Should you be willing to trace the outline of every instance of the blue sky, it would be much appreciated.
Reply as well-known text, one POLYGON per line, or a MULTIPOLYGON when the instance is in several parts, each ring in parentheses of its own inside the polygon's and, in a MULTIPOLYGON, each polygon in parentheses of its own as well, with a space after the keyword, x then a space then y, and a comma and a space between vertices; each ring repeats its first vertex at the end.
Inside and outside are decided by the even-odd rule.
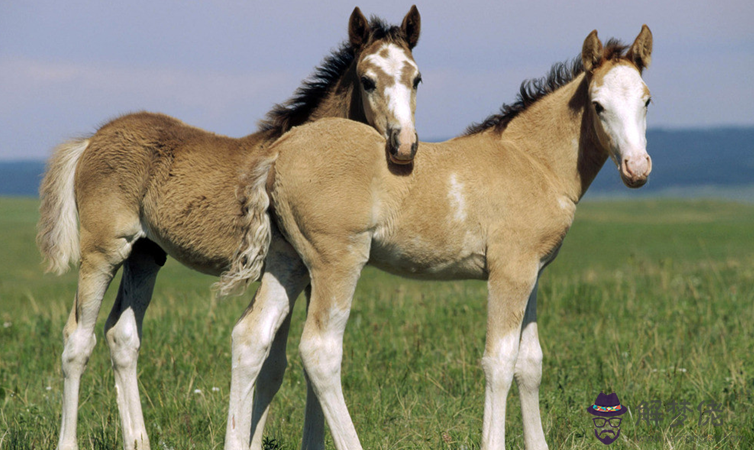
MULTIPOLYGON (((45 158, 56 144, 67 138, 91 133, 108 120, 126 112, 145 110, 162 112, 211 131, 237 137, 254 132, 257 122, 274 104, 285 100, 321 60, 347 36, 347 20, 354 6, 359 6, 366 15, 377 14, 392 23, 399 23, 412 3, 395 1, 261 2, 223 0, 202 2, 170 1, 1 1, 0 6, 0 159, 45 158)), ((644 75, 655 100, 648 117, 649 127, 701 127, 754 124, 754 84, 750 81, 754 68, 754 1, 591 1, 455 1, 417 2, 422 18, 422 34, 414 55, 425 79, 418 94, 417 129, 423 139, 452 137, 513 99, 522 80, 544 75, 552 63, 574 58, 591 29, 597 29, 602 40, 615 36, 631 43, 645 22, 654 31, 653 65, 644 75)))

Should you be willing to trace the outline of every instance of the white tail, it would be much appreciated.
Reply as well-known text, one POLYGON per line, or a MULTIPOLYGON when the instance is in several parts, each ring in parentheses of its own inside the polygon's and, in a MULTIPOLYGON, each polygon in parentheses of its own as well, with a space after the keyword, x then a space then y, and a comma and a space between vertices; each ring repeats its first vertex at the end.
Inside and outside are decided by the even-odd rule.
POLYGON ((78 216, 74 188, 74 183, 77 164, 83 152, 89 144, 89 139, 80 139, 67 142, 57 147, 48 162, 45 175, 40 186, 40 219, 38 223, 37 244, 44 258, 48 263, 46 271, 61 274, 67 271, 70 265, 78 263, 80 256, 78 224, 78 216))
POLYGON ((241 243, 234 256, 230 267, 213 286, 219 297, 227 296, 235 292, 242 293, 249 282, 253 282, 260 278, 263 266, 271 240, 270 216, 267 212, 270 202, 266 189, 266 183, 270 169, 278 157, 275 155, 261 159, 247 176, 239 189, 240 199, 244 213, 244 235, 241 243))

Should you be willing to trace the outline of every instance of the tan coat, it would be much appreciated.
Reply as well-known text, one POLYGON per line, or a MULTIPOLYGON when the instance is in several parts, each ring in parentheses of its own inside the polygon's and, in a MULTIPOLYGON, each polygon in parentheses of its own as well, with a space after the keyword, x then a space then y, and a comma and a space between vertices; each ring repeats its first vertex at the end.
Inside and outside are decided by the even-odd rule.
POLYGON ((311 296, 300 348, 303 364, 338 450, 361 448, 345 404, 340 381, 343 336, 357 281, 364 265, 370 264, 399 275, 429 279, 487 279, 489 290, 486 346, 482 364, 487 379, 482 440, 483 449, 504 448, 506 395, 515 376, 520 388, 526 448, 546 448, 538 404, 542 356, 536 325, 536 285, 542 269, 554 259, 573 220, 577 204, 609 156, 616 161, 625 185, 637 188, 646 182, 652 163, 646 152, 646 109, 650 96, 640 74, 649 63, 653 39, 646 25, 630 49, 610 40, 604 48, 595 31, 585 39, 580 62, 572 67, 556 66, 549 78, 531 86, 516 105, 506 107, 464 136, 439 144, 422 143, 410 167, 390 165, 381 136, 368 126, 334 117, 293 129, 273 145, 269 151, 279 154, 267 186, 272 200, 272 214, 282 237, 273 232, 273 250, 262 283, 249 309, 234 330, 234 361, 239 361, 230 394, 253 384, 258 352, 252 342, 268 345, 291 308, 297 287, 307 282, 301 268, 306 267, 311 284, 311 296), (283 238, 293 247, 287 251, 283 238))

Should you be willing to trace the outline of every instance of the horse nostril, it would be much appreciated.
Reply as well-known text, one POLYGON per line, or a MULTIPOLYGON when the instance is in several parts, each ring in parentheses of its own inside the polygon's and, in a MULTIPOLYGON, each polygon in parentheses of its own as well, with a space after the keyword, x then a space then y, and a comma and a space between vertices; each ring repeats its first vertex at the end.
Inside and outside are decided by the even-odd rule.
POLYGON ((623 165, 624 165, 626 173, 631 176, 633 176, 633 173, 630 166, 628 157, 623 160, 623 165))
POLYGON ((389 131, 389 142, 391 149, 393 153, 397 152, 397 151, 400 146, 400 141, 399 137, 401 129, 399 128, 394 128, 389 131))

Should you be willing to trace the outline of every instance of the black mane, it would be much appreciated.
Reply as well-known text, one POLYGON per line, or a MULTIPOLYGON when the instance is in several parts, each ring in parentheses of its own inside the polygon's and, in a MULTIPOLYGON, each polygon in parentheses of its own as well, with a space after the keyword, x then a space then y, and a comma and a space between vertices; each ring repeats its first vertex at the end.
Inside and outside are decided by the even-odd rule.
MULTIPOLYGON (((489 115, 483 122, 473 124, 468 127, 464 135, 470 135, 482 132, 493 127, 498 132, 502 132, 510 122, 537 101, 572 81, 584 71, 581 54, 572 60, 554 64, 551 68, 547 76, 537 79, 527 79, 522 83, 514 104, 503 104, 498 114, 489 115)), ((627 48, 618 39, 610 39, 605 46, 603 52, 603 61, 617 59, 623 57, 627 48)))
MULTIPOLYGON (((275 105, 258 124, 258 130, 262 132, 272 131, 277 135, 281 135, 295 126, 303 124, 335 86, 354 61, 357 51, 351 46, 350 42, 346 40, 324 60, 294 93, 292 97, 283 103, 275 105)), ((397 26, 391 26, 377 16, 371 16, 370 21, 370 42, 383 39, 392 42, 405 42, 406 38, 401 28, 397 26)))

